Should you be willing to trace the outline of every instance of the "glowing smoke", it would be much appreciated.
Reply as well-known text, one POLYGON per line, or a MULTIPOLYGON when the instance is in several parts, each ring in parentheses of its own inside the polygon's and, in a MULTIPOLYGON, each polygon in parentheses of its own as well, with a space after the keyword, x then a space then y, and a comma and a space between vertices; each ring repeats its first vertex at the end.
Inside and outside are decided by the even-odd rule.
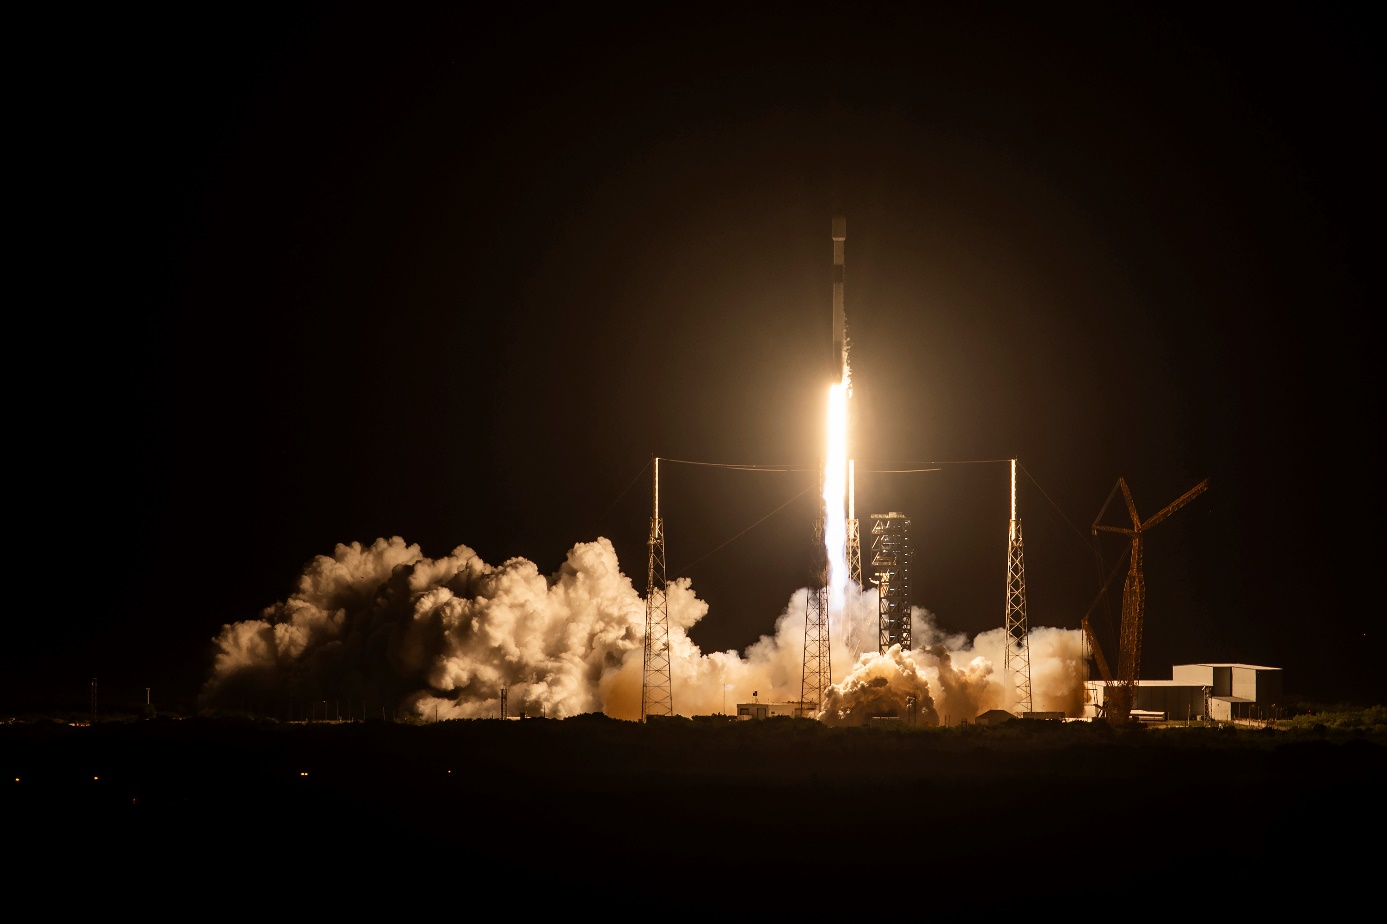
MULTIPOLYGON (((603 539, 574 545, 557 571, 546 575, 523 557, 490 566, 465 545, 436 560, 397 537, 337 546, 332 555, 317 556, 305 569, 293 594, 251 619, 224 626, 215 640, 214 666, 202 690, 201 706, 208 711, 240 710, 289 718, 329 714, 351 717, 411 715, 427 719, 498 717, 504 689, 509 713, 560 718, 593 711, 628 720, 639 719, 643 658, 644 600, 620 569, 610 541, 603 539)), ((971 640, 939 631, 932 613, 916 606, 911 612, 915 651, 862 654, 848 649, 842 639, 877 637, 877 592, 846 582, 842 614, 849 631, 831 638, 835 683, 826 693, 823 720, 844 725, 886 715, 906 718, 911 696, 917 724, 970 721, 983 710, 1011 707, 1010 691, 1000 676, 1006 634, 1000 626, 971 640)), ((793 593, 772 632, 744 650, 703 653, 687 633, 708 611, 684 578, 667 588, 673 700, 676 713, 688 716, 733 711, 738 702, 799 702, 807 588, 793 593)), ((1037 627, 1029 633, 1034 709, 1080 715, 1083 700, 1081 632, 1037 627)))

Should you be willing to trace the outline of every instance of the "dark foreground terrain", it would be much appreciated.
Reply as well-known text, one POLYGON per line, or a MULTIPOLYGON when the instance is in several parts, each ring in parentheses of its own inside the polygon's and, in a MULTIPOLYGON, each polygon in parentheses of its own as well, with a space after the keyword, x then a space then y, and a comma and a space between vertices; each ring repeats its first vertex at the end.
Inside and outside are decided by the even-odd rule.
POLYGON ((625 916, 707 902, 809 913, 901 901, 912 907, 992 909, 1013 889, 1075 907, 1104 896, 1147 903, 1175 895, 1238 896, 1241 904, 1293 889, 1353 888, 1381 876, 1387 746, 1373 735, 1218 728, 1114 729, 1102 724, 1025 722, 947 729, 901 727, 832 728, 807 720, 731 723, 718 719, 624 722, 593 715, 560 720, 481 720, 423 725, 360 723, 295 725, 234 720, 166 719, 75 727, 53 723, 0 725, 0 767, 5 771, 6 877, 19 884, 54 875, 85 890, 104 882, 133 907, 175 894, 225 905, 292 888, 296 901, 381 902, 388 896, 507 896, 507 918, 567 905, 625 916))

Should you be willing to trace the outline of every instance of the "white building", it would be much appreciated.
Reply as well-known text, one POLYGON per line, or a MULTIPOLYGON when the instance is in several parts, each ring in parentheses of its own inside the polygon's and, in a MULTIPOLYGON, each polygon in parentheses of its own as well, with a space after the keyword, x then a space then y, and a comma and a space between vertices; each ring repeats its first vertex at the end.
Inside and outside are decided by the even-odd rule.
MULTIPOLYGON (((1171 680, 1138 680, 1134 691, 1133 716, 1137 718, 1176 721, 1198 720, 1207 717, 1219 721, 1232 721, 1242 719, 1274 718, 1283 696, 1282 673, 1280 668, 1229 662, 1174 665, 1171 680)), ((1099 680, 1086 682, 1084 715, 1091 718, 1100 715, 1107 684, 1099 680)))
POLYGON ((754 720, 760 720, 780 716, 799 717, 803 712, 801 704, 797 702, 789 703, 767 703, 754 702, 750 703, 738 703, 737 708, 737 720, 741 721, 754 720))

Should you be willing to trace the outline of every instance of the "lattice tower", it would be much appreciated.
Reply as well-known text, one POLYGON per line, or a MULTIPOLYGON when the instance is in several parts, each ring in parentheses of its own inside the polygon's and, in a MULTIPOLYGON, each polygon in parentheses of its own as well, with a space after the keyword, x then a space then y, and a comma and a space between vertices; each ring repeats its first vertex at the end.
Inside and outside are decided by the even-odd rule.
POLYGON ((647 592, 646 601, 644 659, 640 721, 644 722, 653 716, 673 716, 670 661, 665 539, 663 524, 658 512, 659 483, 658 472, 658 457, 654 462, 653 514, 650 520, 647 592))
POLYGON ((801 696, 801 714, 806 717, 816 714, 822 706, 824 695, 831 682, 828 570, 827 551, 824 540, 824 521, 821 516, 813 522, 809 589, 806 602, 806 609, 801 696))
POLYGON ((1024 555, 1021 520, 1017 515, 1016 494, 1016 459, 1011 461, 1011 516, 1009 532, 1005 626, 1006 638, 1004 657, 1004 669, 1014 688, 1016 711, 1023 713, 1033 711, 1028 640, 1024 567, 1024 555))

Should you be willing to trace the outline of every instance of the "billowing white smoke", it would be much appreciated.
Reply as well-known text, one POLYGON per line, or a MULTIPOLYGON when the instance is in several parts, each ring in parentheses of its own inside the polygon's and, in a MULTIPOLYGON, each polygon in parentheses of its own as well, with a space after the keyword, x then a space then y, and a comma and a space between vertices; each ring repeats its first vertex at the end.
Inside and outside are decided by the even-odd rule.
MULTIPOLYGON (((338 546, 331 556, 318 556, 307 566, 290 598, 265 609, 259 618, 226 625, 216 639, 214 664, 200 701, 207 711, 242 710, 292 717, 309 716, 317 703, 326 714, 349 716, 412 714, 427 719, 499 717, 504 689, 509 713, 560 718, 593 711, 632 721, 640 716, 645 601, 620 569, 611 542, 602 538, 573 546, 559 570, 546 576, 523 557, 488 566, 466 545, 436 560, 397 537, 338 546)), ((843 611, 830 630, 832 675, 845 677, 825 695, 825 722, 858 723, 883 714, 914 718, 919 724, 959 723, 991 708, 1010 708, 1010 685, 999 676, 1005 635, 1002 628, 968 639, 938 632, 931 612, 912 609, 913 650, 876 655, 877 593, 849 583, 843 611)), ((733 712, 738 702, 799 702, 807 589, 793 593, 773 632, 745 650, 704 653, 688 638, 688 630, 708 612, 686 578, 671 582, 667 593, 674 709, 681 716, 733 712)), ((1079 714, 1083 696, 1080 631, 1041 628, 1030 632, 1033 708, 1079 714)))

